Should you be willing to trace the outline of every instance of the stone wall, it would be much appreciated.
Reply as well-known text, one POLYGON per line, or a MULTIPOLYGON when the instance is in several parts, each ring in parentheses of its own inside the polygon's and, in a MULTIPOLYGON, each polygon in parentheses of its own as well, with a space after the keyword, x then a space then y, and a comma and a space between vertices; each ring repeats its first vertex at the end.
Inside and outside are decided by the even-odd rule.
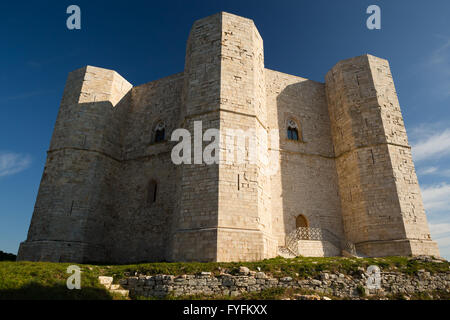
POLYGON ((328 241, 310 240, 298 240, 299 255, 306 257, 324 257, 341 256, 341 249, 337 247, 328 241))
POLYGON ((173 219, 177 213, 179 195, 178 191, 179 169, 171 162, 171 150, 175 143, 168 141, 154 143, 155 128, 161 121, 165 126, 166 135, 169 139, 172 131, 180 127, 180 119, 172 115, 180 113, 181 93, 183 86, 183 74, 181 73, 142 85, 134 87, 131 91, 131 99, 128 112, 123 119, 123 158, 114 193, 114 209, 110 213, 106 228, 108 232, 107 238, 111 263, 117 263, 170 260, 171 251, 171 240, 173 236, 173 219), (154 202, 149 197, 149 184, 153 180, 157 185, 156 198, 154 202))
MULTIPOLYGON (((202 261, 214 261, 217 257, 217 237, 218 185, 217 181, 219 176, 217 164, 206 165, 194 158, 194 147, 192 151, 191 164, 184 164, 180 166, 179 193, 179 209, 176 213, 174 221, 173 250, 170 259, 177 261, 195 260, 202 261)), ((199 20, 193 24, 187 41, 181 114, 182 126, 191 133, 191 142, 194 143, 194 126, 196 121, 202 121, 202 130, 197 135, 196 146, 201 147, 205 145, 201 136, 209 128, 219 128, 220 83, 221 71, 220 67, 221 37, 222 33, 221 24, 221 15, 216 14, 199 20)))
POLYGON ((343 237, 342 219, 334 152, 324 84, 316 82, 303 78, 267 69, 265 73, 266 77, 268 128, 278 130, 277 140, 271 141, 270 150, 271 168, 279 168, 270 176, 271 182, 271 205, 273 232, 277 238, 279 245, 284 245, 285 236, 296 229, 296 217, 301 214, 307 218, 310 227, 326 228, 338 237, 343 237), (287 123, 290 119, 298 125, 300 141, 287 140, 287 123))
POLYGON ((362 267, 356 274, 350 275, 339 273, 322 272, 316 279, 295 280, 290 277, 276 278, 270 277, 262 272, 245 271, 238 275, 223 274, 216 276, 207 271, 197 275, 184 275, 176 277, 172 275, 138 276, 130 277, 119 281, 122 287, 130 291, 130 296, 163 297, 170 295, 178 296, 201 295, 236 296, 249 292, 258 292, 265 289, 274 288, 285 288, 304 289, 336 298, 359 299, 363 294, 386 296, 399 294, 410 295, 427 292, 440 291, 450 292, 450 273, 431 274, 427 272, 420 272, 415 275, 409 275, 397 272, 381 272, 381 289, 376 290, 368 289, 366 285, 367 275, 362 267))
MULTIPOLYGON (((229 154, 236 159, 229 161, 223 156, 219 164, 218 195, 218 239, 217 260, 222 261, 253 261, 275 256, 277 252, 277 244, 272 235, 272 223, 270 205, 270 178, 265 174, 268 163, 263 163, 260 159, 267 154, 267 147, 261 148, 256 161, 250 161, 249 141, 245 146, 237 144, 241 137, 233 137, 232 145, 226 145, 221 148, 222 155, 229 154), (242 149, 244 156, 242 161, 237 161, 237 147, 242 149)), ((251 140, 259 146, 266 145, 265 136, 262 132, 266 130, 267 125, 263 41, 253 21, 249 19, 226 13, 221 13, 222 24, 221 53, 220 128, 222 140, 224 143, 229 130, 243 130, 243 132, 252 132, 251 140)))

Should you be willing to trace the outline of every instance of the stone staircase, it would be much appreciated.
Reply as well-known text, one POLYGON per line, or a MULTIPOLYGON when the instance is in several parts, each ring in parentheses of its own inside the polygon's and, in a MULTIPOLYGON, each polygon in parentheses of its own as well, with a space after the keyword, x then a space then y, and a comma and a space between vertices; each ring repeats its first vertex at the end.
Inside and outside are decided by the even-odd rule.
POLYGON ((346 240, 342 240, 327 229, 322 228, 318 228, 300 227, 295 230, 286 236, 286 243, 284 247, 279 247, 278 252, 280 256, 287 258, 291 258, 299 255, 300 250, 299 245, 299 240, 327 241, 333 245, 341 251, 341 255, 345 257, 365 257, 365 256, 357 252, 355 245, 351 242, 346 240))
POLYGON ((287 247, 285 246, 280 246, 282 247, 278 247, 278 255, 284 258, 295 258, 297 255, 287 247))
POLYGON ((98 277, 100 284, 102 284, 110 293, 118 295, 125 297, 129 297, 129 290, 126 290, 121 287, 120 284, 113 284, 113 277, 101 276, 98 277))

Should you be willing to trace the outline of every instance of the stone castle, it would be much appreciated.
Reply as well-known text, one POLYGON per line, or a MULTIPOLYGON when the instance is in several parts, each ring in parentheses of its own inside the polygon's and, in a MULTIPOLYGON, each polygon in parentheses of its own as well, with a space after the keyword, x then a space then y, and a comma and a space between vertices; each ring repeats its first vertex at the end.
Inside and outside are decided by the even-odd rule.
POLYGON ((284 255, 327 256, 354 254, 365 256, 410 255, 439 255, 437 244, 431 238, 397 96, 388 62, 368 54, 339 62, 325 75, 325 84, 264 68, 263 41, 252 20, 222 12, 194 22, 188 39, 184 72, 135 87, 114 71, 88 66, 71 72, 68 77, 52 137, 27 239, 19 248, 18 260, 126 263, 149 261, 249 261, 284 255), (226 129, 278 130, 277 143, 269 145, 263 150, 271 161, 254 163, 174 164, 171 160, 171 133, 179 127, 193 131, 194 121, 201 121, 203 129, 217 128, 222 136, 226 129), (278 167, 277 173, 266 175, 268 167, 278 167))

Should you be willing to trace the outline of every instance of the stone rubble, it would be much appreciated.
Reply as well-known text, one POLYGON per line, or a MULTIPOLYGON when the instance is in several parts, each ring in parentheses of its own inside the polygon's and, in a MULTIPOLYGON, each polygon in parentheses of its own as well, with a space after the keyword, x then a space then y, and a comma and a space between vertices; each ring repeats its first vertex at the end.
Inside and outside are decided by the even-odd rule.
POLYGON ((164 297, 170 294, 174 296, 206 295, 227 296, 235 297, 245 293, 256 292, 271 288, 285 288, 302 289, 317 293, 313 295, 305 295, 299 294, 293 296, 299 300, 327 300, 331 299, 327 295, 343 299, 358 299, 365 295, 376 295, 381 297, 391 295, 403 294, 406 298, 410 295, 420 293, 438 291, 450 292, 450 272, 434 274, 421 270, 415 275, 410 275, 398 272, 381 272, 381 289, 375 290, 369 290, 366 286, 368 275, 361 269, 352 275, 330 272, 322 272, 315 278, 297 280, 290 277, 274 278, 262 272, 253 272, 245 267, 240 267, 238 276, 224 273, 216 276, 210 272, 204 272, 194 275, 181 275, 176 277, 172 275, 159 275, 149 276, 145 275, 133 276, 120 280, 119 284, 124 288, 130 291, 130 296, 159 297, 164 297))

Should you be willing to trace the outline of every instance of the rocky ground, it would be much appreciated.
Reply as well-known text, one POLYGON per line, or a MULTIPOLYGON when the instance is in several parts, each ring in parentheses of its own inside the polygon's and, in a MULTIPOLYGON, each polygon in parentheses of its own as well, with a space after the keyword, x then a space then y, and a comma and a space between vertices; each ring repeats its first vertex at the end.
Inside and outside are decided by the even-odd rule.
POLYGON ((450 299, 449 285, 450 265, 447 261, 430 257, 347 258, 343 257, 315 258, 297 257, 290 259, 279 257, 262 261, 250 262, 209 263, 189 262, 170 263, 164 262, 127 265, 110 265, 76 264, 81 271, 81 290, 69 290, 66 282, 71 274, 67 270, 75 263, 24 262, 6 261, 0 262, 0 299, 201 299, 354 299, 450 299), (380 268, 380 289, 370 289, 368 285, 370 276, 368 269, 372 264, 380 268))
MULTIPOLYGON (((363 267, 358 267, 354 270, 340 271, 321 271, 313 276, 302 279, 289 276, 275 277, 259 270, 251 270, 247 267, 241 266, 236 274, 228 274, 223 270, 217 275, 205 271, 197 274, 169 275, 152 275, 138 274, 120 279, 118 282, 121 287, 129 292, 131 297, 140 298, 187 298, 191 297, 204 298, 245 298, 249 295, 254 298, 257 294, 278 293, 276 298, 283 299, 318 300, 347 299, 448 299, 450 295, 450 272, 431 272, 421 269, 408 273, 400 271, 380 271, 378 279, 363 267), (377 280, 379 285, 375 286, 377 280)), ((413 263, 417 261, 433 263, 446 263, 445 261, 427 257, 419 257, 409 260, 413 263)))

